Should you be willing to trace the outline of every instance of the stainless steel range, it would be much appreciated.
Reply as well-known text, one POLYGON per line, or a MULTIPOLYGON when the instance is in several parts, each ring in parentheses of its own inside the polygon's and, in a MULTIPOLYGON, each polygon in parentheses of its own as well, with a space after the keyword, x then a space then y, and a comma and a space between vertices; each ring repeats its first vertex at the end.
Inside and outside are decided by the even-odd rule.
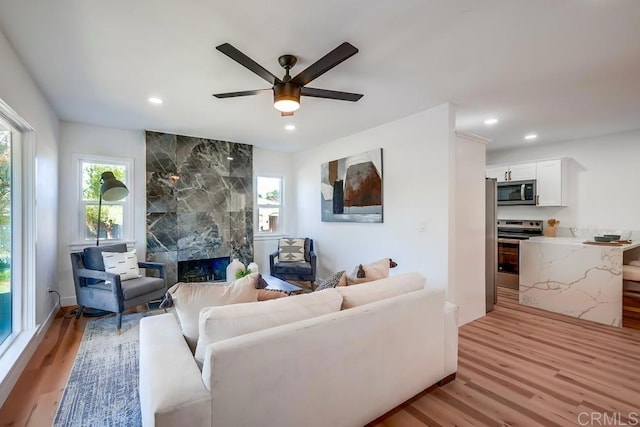
POLYGON ((498 258, 496 280, 498 286, 507 287, 513 289, 519 289, 519 245, 521 240, 525 240, 535 236, 541 236, 543 233, 543 220, 521 220, 499 219, 497 223, 498 258))

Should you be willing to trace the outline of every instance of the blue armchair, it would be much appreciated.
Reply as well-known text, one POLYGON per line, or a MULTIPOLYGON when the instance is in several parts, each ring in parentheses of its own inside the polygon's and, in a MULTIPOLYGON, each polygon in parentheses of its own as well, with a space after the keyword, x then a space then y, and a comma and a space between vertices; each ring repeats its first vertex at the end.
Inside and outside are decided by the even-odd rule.
POLYGON ((83 252, 71 253, 71 258, 78 310, 76 314, 76 320, 80 317, 86 306, 116 313, 117 321, 117 334, 121 331, 122 312, 128 309, 162 297, 167 289, 165 277, 164 264, 158 263, 138 262, 139 268, 158 270, 159 277, 143 277, 122 281, 119 274, 106 273, 101 252, 127 252, 126 244, 115 244, 115 245, 88 247, 83 252))
POLYGON ((316 267, 317 259, 313 244, 313 239, 304 238, 304 260, 295 261, 287 260, 285 256, 282 256, 282 252, 281 243, 292 239, 280 239, 279 246, 277 251, 269 255, 270 261, 270 275, 285 280, 309 281, 313 290, 316 274, 316 267))

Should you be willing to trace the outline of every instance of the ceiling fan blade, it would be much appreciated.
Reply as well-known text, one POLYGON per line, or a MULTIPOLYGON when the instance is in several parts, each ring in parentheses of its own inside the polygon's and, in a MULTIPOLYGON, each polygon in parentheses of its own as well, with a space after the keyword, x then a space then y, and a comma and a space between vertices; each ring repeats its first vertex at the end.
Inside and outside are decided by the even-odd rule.
POLYGON ((305 87, 301 87, 301 95, 309 96, 314 97, 348 101, 356 102, 364 95, 360 94, 352 93, 320 89, 305 87))
POLYGON ((294 115, 294 112, 281 112, 281 116, 283 117, 292 116, 294 115))
POLYGON ((253 95, 268 91, 272 92, 272 89, 259 89, 257 90, 242 91, 236 92, 232 92, 216 94, 212 94, 217 98, 224 98, 237 97, 253 95))
POLYGON ((256 62, 234 47, 228 43, 223 43, 215 48, 248 69, 273 85, 282 82, 278 78, 256 62))
POLYGON ((300 86, 304 86, 321 75, 338 65, 358 52, 358 49, 349 43, 345 42, 308 67, 293 78, 291 81, 300 86))

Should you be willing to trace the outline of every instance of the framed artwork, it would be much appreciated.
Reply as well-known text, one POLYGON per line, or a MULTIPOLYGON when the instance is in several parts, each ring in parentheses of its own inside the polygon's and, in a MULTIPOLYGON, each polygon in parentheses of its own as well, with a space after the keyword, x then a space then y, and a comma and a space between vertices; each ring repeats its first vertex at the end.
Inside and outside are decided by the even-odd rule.
POLYGON ((323 222, 354 222, 377 223, 383 222, 383 185, 382 148, 373 150, 321 164, 321 214, 323 222))

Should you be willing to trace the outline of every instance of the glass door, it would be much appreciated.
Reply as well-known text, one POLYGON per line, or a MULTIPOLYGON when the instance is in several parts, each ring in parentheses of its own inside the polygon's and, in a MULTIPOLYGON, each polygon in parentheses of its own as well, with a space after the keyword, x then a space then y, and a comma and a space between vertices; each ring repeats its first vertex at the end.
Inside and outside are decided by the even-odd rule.
POLYGON ((9 129, 5 127, 0 122, 0 345, 12 334, 12 271, 11 267, 12 253, 12 179, 11 181, 12 174, 11 165, 12 161, 11 140, 11 133, 9 129))

